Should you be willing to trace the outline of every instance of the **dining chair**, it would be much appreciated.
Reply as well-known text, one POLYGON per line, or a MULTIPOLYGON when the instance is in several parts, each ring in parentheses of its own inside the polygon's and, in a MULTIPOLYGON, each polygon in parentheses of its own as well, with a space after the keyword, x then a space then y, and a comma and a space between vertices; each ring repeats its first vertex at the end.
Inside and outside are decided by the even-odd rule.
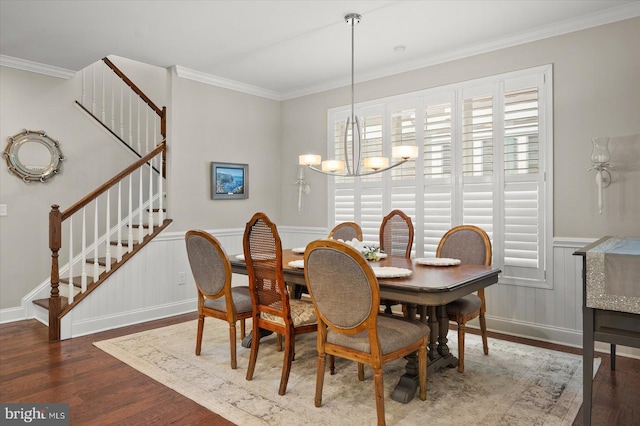
MULTIPOLYGON (((295 352, 295 335, 317 331, 316 313, 310 300, 291 299, 284 280, 282 261, 282 245, 276 226, 263 212, 257 212, 246 225, 243 240, 244 255, 248 274, 252 308, 253 330, 263 329, 272 331, 278 334, 278 342, 280 347, 280 336, 284 336, 284 359, 278 395, 285 395, 291 367, 295 352)), ((260 338, 253 338, 247 371, 246 380, 252 380, 256 364, 260 342, 260 338)))
MULTIPOLYGON (((472 225, 461 225, 453 228, 446 232, 440 241, 436 251, 436 257, 460 259, 462 264, 472 264, 491 265, 492 259, 492 247, 489 237, 483 229, 472 225)), ((484 289, 480 289, 476 294, 470 294, 447 304, 446 309, 449 320, 457 322, 458 334, 458 372, 464 372, 465 323, 479 316, 484 355, 488 355, 487 333, 485 316, 486 308, 484 289)))
POLYGON ((200 230, 190 230, 185 235, 186 248, 191 270, 196 284, 198 295, 198 324, 195 354, 200 355, 201 351, 204 320, 206 316, 228 321, 229 327, 231 369, 237 369, 236 348, 236 323, 239 319, 241 326, 241 338, 245 338, 245 320, 252 317, 252 307, 248 286, 238 286, 232 287, 232 275, 230 263, 227 254, 217 239, 210 234, 200 230))
MULTIPOLYGON (((404 257, 410 260, 414 234, 414 229, 411 218, 402 211, 397 209, 392 211, 386 216, 382 220, 379 232, 380 250, 390 256, 404 257)), ((392 306, 400 304, 400 302, 386 299, 381 299, 380 304, 385 306, 385 313, 392 313, 392 306)))
POLYGON ((336 240, 340 239, 344 241, 350 241, 355 238, 360 241, 364 240, 363 239, 363 235, 361 227, 357 223, 353 222, 344 222, 335 226, 330 232, 328 238, 336 240))
POLYGON ((430 329, 427 324, 418 321, 379 314, 379 284, 371 266, 355 248, 338 241, 326 239, 311 242, 307 247, 304 258, 304 275, 318 319, 317 349, 318 353, 315 400, 315 407, 321 407, 327 354, 358 362, 358 379, 364 380, 364 363, 373 369, 375 397, 378 425, 385 425, 384 388, 382 365, 418 351, 420 400, 426 400, 427 358, 426 346, 429 338, 430 329))

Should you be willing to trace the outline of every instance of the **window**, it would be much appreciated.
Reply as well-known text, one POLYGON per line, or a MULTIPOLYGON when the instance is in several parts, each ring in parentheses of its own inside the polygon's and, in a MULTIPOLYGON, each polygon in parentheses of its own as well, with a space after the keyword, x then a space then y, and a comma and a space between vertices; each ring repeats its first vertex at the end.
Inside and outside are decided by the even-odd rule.
MULTIPOLYGON (((329 184, 330 226, 345 221, 356 221, 361 225, 365 241, 377 243, 380 221, 391 210, 400 209, 413 218, 415 232, 413 257, 434 256, 440 238, 451 227, 462 224, 475 224, 487 232, 493 243, 493 264, 502 270, 501 283, 551 288, 551 278, 546 276, 551 264, 552 220, 551 202, 552 102, 551 66, 549 65, 373 101, 356 105, 363 139, 362 155, 390 155, 392 147, 401 144, 419 145, 420 157, 387 172, 359 178, 331 178, 329 184)), ((342 107, 329 110, 329 157, 344 159, 344 128, 351 107, 342 107)))

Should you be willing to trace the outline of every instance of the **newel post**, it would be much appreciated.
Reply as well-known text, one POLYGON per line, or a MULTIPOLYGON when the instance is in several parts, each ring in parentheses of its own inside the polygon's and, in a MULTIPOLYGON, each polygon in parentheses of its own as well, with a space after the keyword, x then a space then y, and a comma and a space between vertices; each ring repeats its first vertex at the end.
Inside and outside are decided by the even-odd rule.
POLYGON ((61 310, 61 300, 59 294, 59 271, 58 252, 61 247, 62 218, 62 214, 59 210, 59 206, 54 204, 49 215, 49 245, 52 253, 51 280, 51 292, 49 302, 49 341, 60 341, 60 333, 58 317, 61 310))

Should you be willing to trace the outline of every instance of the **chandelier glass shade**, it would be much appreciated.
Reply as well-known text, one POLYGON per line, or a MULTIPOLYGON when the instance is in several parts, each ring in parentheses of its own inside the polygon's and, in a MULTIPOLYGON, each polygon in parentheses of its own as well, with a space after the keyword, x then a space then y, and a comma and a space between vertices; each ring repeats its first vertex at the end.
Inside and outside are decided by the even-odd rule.
POLYGON ((354 90, 354 39, 355 25, 361 21, 361 15, 354 13, 345 15, 345 20, 351 27, 351 116, 347 118, 345 129, 343 145, 344 160, 327 160, 323 161, 320 155, 308 154, 299 156, 299 165, 307 166, 312 170, 329 175, 350 176, 364 176, 382 172, 398 166, 408 161, 418 157, 418 147, 414 145, 401 145, 392 147, 392 157, 398 161, 391 163, 389 157, 370 157, 362 158, 363 147, 359 120, 355 113, 354 90), (349 141, 349 133, 352 137, 349 141))

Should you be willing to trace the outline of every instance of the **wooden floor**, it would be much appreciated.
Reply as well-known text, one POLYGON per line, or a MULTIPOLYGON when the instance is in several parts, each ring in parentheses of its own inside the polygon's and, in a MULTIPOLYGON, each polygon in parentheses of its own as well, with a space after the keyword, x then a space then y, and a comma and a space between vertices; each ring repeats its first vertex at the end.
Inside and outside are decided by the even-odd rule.
MULTIPOLYGON (((69 403, 71 425, 117 424, 122 425, 233 425, 223 418, 151 379, 93 346, 92 342, 168 325, 197 318, 194 313, 105 332, 55 343, 48 343, 48 329, 34 319, 0 325, 0 401, 15 403, 69 403)), ((593 425, 637 425, 640 417, 640 361, 618 356, 615 371, 610 371, 608 355, 598 354, 603 360, 594 382, 593 425)), ((579 354, 580 350, 499 335, 490 334, 494 337, 579 354)), ((582 425, 582 409, 573 425, 582 425)))

